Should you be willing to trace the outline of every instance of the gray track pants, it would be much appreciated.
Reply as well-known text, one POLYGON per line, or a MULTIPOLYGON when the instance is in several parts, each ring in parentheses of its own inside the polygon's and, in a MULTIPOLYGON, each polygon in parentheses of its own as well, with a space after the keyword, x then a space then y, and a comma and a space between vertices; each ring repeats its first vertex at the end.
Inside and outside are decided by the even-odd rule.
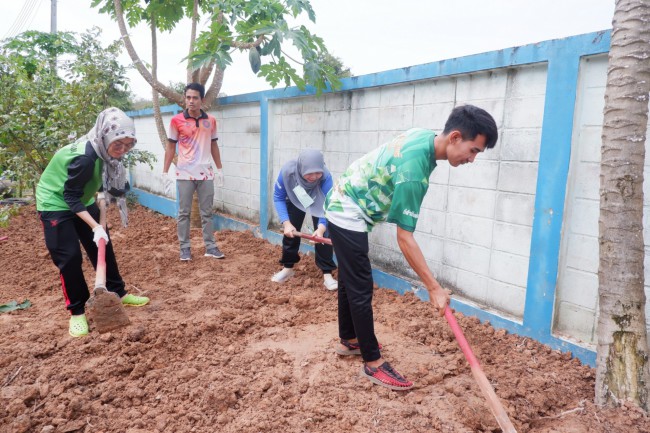
POLYGON ((195 189, 198 194, 199 207, 202 225, 202 234, 206 250, 216 246, 213 231, 213 214, 214 184, 213 180, 203 180, 199 181, 191 180, 177 180, 179 208, 178 213, 178 222, 177 229, 180 248, 190 248, 190 218, 192 203, 192 199, 195 189))

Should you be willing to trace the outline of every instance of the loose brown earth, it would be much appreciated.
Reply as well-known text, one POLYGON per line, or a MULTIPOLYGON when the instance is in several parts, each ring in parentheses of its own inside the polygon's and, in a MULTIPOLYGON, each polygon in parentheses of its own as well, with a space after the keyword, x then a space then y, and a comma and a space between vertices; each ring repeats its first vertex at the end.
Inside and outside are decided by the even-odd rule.
MULTIPOLYGON (((115 226, 111 235, 128 291, 149 295, 153 301, 146 307, 127 310, 133 323, 128 327, 102 336, 92 329, 89 337, 74 339, 67 334, 68 319, 56 270, 45 249, 42 232, 33 207, 28 205, 0 234, 9 238, 0 242, 0 303, 30 299, 33 307, 0 315, 0 432, 406 432, 499 432, 498 428, 445 321, 432 313, 430 306, 411 295, 402 296, 382 288, 375 291, 376 328, 386 358, 417 385, 412 391, 400 393, 381 388, 359 377, 360 358, 339 357, 332 351, 337 337, 336 294, 326 291, 312 257, 307 257, 297 265, 297 276, 284 286, 270 282, 270 276, 279 269, 280 248, 245 232, 219 231, 216 238, 227 259, 204 258, 200 230, 192 233, 194 260, 179 262, 174 220, 141 207, 132 210, 129 229, 121 229, 114 207, 108 218, 115 226)), ((478 359, 519 432, 650 432, 650 419, 631 406, 607 410, 594 407, 594 370, 576 360, 533 341, 497 331, 475 319, 458 315, 459 321, 478 359)), ((86 276, 91 286, 95 274, 86 262, 86 276)))

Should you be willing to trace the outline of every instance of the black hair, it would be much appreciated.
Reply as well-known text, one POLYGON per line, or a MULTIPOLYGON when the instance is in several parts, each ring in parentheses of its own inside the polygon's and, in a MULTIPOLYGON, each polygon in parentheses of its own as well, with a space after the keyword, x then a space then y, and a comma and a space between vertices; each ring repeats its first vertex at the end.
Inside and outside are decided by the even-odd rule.
POLYGON ((481 108, 471 105, 463 105, 454 108, 446 122, 443 134, 448 134, 457 129, 461 134, 463 140, 474 140, 477 135, 483 135, 486 140, 486 149, 494 147, 498 138, 498 132, 495 120, 488 112, 481 108))
POLYGON ((199 92, 200 94, 200 98, 203 99, 205 95, 205 90, 204 86, 199 83, 194 82, 186 85, 184 91, 184 96, 187 90, 194 90, 199 92))

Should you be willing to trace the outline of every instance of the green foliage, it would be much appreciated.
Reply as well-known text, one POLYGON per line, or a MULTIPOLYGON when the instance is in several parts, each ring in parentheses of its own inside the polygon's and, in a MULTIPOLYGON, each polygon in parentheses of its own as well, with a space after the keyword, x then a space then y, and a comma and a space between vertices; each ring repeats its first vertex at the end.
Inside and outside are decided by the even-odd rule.
MULTIPOLYGON (((305 26, 290 27, 287 21, 305 15, 310 21, 315 22, 315 13, 308 0, 204 0, 199 2, 201 16, 208 19, 209 27, 197 36, 194 50, 184 60, 188 60, 188 70, 194 71, 213 63, 225 70, 233 61, 231 55, 234 49, 249 50, 249 59, 253 72, 275 86, 281 83, 288 86, 293 83, 303 90, 310 84, 320 93, 330 87, 335 89, 340 87, 339 75, 334 65, 323 61, 328 53, 323 40, 310 32, 305 26), (291 43, 301 59, 296 60, 286 54, 284 48, 291 43), (259 51, 252 48, 254 43, 259 44, 259 51)), ((162 1, 120 0, 126 19, 131 27, 143 21, 149 23, 154 16, 156 25, 161 31, 172 31, 182 18, 192 16, 193 0, 168 0, 162 1)), ((100 7, 100 12, 115 15, 113 0, 92 0, 92 7, 100 7)))
POLYGON ((3 206, 0 206, 0 228, 5 228, 9 226, 10 221, 11 217, 18 215, 20 212, 20 205, 7 205, 3 206))
POLYGON ((315 14, 308 0, 216 0, 211 3, 224 17, 223 23, 212 27, 210 32, 204 32, 198 37, 195 51, 188 57, 192 66, 196 68, 214 61, 224 69, 230 62, 230 51, 232 47, 256 41, 260 37, 264 37, 257 52, 249 51, 249 61, 254 72, 263 77, 274 87, 283 82, 286 87, 293 83, 303 91, 308 84, 314 86, 318 94, 329 87, 337 88, 341 86, 334 67, 321 61, 328 53, 323 40, 309 31, 305 26, 290 27, 287 18, 296 18, 305 12, 311 21, 315 22, 315 14), (299 63, 284 52, 282 44, 288 42, 294 46, 302 60, 302 70, 300 73, 294 64, 299 63), (257 66, 262 61, 258 56, 266 60, 265 64, 257 66))
POLYGON ((133 167, 139 164, 147 164, 152 171, 153 167, 152 163, 158 160, 152 152, 137 149, 133 149, 126 154, 122 159, 125 166, 127 168, 133 167))
POLYGON ((23 303, 19 303, 15 300, 10 301, 7 303, 0 305, 0 313, 4 313, 16 310, 29 308, 32 304, 31 303, 28 299, 24 299, 23 303))
MULTIPOLYGON (((122 7, 125 13, 125 17, 127 22, 130 27, 134 27, 138 24, 143 21, 150 23, 152 16, 156 17, 156 25, 159 30, 168 32, 172 31, 181 20, 186 17, 191 17, 193 9, 193 0, 171 0, 145 1, 144 6, 140 0, 122 0, 122 7)), ((91 7, 99 7, 99 12, 110 14, 113 18, 115 17, 114 4, 113 0, 91 0, 91 7)), ((208 10, 208 1, 200 1, 200 8, 205 14, 208 10)))
POLYGON ((136 194, 131 191, 127 192, 126 197, 127 206, 131 209, 135 208, 138 203, 139 205, 139 200, 137 194, 136 194))
POLYGON ((80 35, 68 32, 53 34, 30 31, 0 44, 0 86, 3 90, 0 99, 0 171, 10 179, 22 182, 25 187, 33 189, 40 175, 56 150, 70 142, 72 138, 82 136, 92 127, 99 112, 110 106, 116 106, 122 109, 130 110, 125 69, 115 59, 121 50, 116 42, 105 48, 99 42, 100 29, 95 28, 80 35), (52 68, 56 61, 57 69, 52 68))
POLYGON ((341 59, 327 52, 319 57, 319 63, 328 65, 334 69, 336 76, 340 78, 344 78, 351 77, 352 75, 350 68, 346 68, 341 59))

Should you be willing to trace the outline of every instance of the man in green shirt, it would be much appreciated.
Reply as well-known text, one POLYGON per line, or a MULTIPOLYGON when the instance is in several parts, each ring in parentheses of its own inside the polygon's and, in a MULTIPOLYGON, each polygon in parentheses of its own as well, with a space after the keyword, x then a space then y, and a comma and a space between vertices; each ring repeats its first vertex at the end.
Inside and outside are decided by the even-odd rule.
POLYGON ((413 383, 402 376, 382 358, 379 344, 375 335, 372 305, 373 282, 369 257, 368 234, 377 223, 385 221, 396 224, 398 244, 407 261, 426 287, 433 305, 442 316, 450 300, 450 291, 443 288, 433 276, 413 235, 419 216, 421 206, 429 185, 429 178, 438 160, 447 160, 452 167, 473 162, 477 154, 495 146, 498 136, 497 126, 492 116, 483 109, 470 105, 456 107, 451 113, 440 136, 432 131, 418 128, 409 130, 357 160, 344 172, 326 198, 325 206, 329 229, 339 268, 338 313, 340 345, 335 350, 341 355, 362 355, 364 362, 362 373, 374 383, 396 390, 412 389, 413 383))

